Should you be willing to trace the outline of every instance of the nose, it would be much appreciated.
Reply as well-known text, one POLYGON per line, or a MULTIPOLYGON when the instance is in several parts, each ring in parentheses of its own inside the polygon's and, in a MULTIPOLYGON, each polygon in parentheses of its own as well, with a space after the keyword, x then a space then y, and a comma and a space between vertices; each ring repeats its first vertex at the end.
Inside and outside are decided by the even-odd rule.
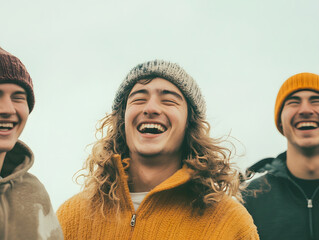
POLYGON ((15 108, 12 101, 10 97, 9 97, 4 96, 0 97, 0 116, 3 117, 9 117, 14 114, 16 113, 15 108))
POLYGON ((311 116, 313 115, 315 111, 313 107, 310 103, 305 101, 306 102, 302 102, 299 109, 299 115, 305 117, 311 116))
POLYGON ((161 106, 159 100, 154 97, 151 97, 144 106, 143 113, 144 115, 148 115, 150 117, 158 115, 162 114, 161 113, 161 106))

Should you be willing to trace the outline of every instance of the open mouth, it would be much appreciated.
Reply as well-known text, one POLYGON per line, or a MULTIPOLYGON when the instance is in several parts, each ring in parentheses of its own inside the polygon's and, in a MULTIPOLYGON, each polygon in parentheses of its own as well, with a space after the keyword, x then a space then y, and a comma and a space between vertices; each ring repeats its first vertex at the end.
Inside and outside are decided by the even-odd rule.
POLYGON ((317 129, 318 127, 318 123, 316 122, 300 122, 296 124, 296 128, 299 130, 308 130, 317 129))
POLYGON ((138 126, 138 131, 141 133, 158 134, 160 134, 166 131, 167 130, 165 126, 160 124, 148 123, 143 123, 138 126))
POLYGON ((15 124, 13 123, 0 123, 0 131, 5 132, 3 131, 8 131, 12 129, 13 129, 13 128, 15 124))

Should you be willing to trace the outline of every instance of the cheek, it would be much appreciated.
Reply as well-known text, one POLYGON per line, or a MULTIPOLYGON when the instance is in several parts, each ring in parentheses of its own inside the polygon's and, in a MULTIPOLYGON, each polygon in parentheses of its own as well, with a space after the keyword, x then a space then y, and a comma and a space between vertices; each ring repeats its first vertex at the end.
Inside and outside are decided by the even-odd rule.
POLYGON ((185 130, 187 126, 187 120, 188 114, 187 116, 187 112, 183 111, 181 112, 180 112, 176 114, 172 114, 172 117, 178 125, 178 128, 182 129, 181 130, 181 131, 185 131, 185 130))
POLYGON ((125 112, 124 118, 125 128, 129 127, 128 126, 132 124, 134 117, 134 109, 131 108, 127 108, 125 112))
POLYGON ((125 128, 124 126, 126 138, 130 138, 131 137, 134 126, 134 122, 136 118, 137 114, 136 113, 136 109, 135 111, 134 107, 127 107, 125 111, 124 118, 124 122, 125 128))
POLYGON ((291 120, 291 119, 293 115, 293 111, 290 109, 283 109, 282 113, 281 114, 281 122, 283 123, 291 120))
POLYGON ((124 119, 124 126, 126 137, 127 135, 127 134, 129 131, 129 122, 130 122, 129 120, 130 116, 129 111, 126 110, 125 112, 124 119))
POLYGON ((22 121, 25 122, 27 121, 29 114, 29 109, 27 105, 26 106, 22 106, 18 108, 17 109, 17 110, 22 121))
POLYGON ((286 112, 282 112, 281 116, 281 120, 280 124, 284 132, 285 132, 284 129, 289 129, 291 127, 291 123, 292 123, 294 115, 294 111, 284 111, 286 112))

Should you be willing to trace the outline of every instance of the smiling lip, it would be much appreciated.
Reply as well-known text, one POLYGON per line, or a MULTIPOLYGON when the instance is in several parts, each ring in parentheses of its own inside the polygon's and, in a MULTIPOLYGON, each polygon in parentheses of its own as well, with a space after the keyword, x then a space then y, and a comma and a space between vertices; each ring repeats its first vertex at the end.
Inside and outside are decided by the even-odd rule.
POLYGON ((300 121, 302 122, 297 122, 295 125, 295 127, 299 130, 304 130, 302 131, 309 130, 313 130, 318 128, 318 122, 312 121, 300 121))
POLYGON ((2 121, 0 121, 0 126, 4 128, 0 128, 0 136, 7 136, 11 134, 15 128, 15 127, 17 124, 16 122, 2 121))
POLYGON ((14 128, 11 129, 6 131, 1 131, 0 129, 0 136, 7 136, 11 134, 13 132, 14 128))

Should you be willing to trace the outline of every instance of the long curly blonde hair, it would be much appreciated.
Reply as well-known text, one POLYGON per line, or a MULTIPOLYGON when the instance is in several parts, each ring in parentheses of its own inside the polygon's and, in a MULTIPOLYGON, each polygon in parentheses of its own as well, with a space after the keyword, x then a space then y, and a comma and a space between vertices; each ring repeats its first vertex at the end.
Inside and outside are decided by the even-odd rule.
MULTIPOLYGON (((232 153, 228 148, 220 146, 222 139, 214 139, 209 136, 210 128, 210 124, 204 119, 197 115, 188 102, 188 123, 182 148, 183 152, 182 163, 187 165, 192 170, 190 189, 193 193, 194 198, 192 202, 193 209, 198 209, 200 213, 207 207, 219 202, 226 195, 234 197, 241 201, 242 199, 239 189, 239 173, 236 168, 232 167, 230 160, 232 153)), ((120 208, 120 200, 118 195, 119 183, 119 175, 112 157, 115 154, 120 154, 122 159, 129 157, 129 150, 126 143, 124 118, 127 99, 130 91, 128 90, 123 99, 118 110, 106 115, 99 123, 96 134, 99 138, 94 144, 92 148, 92 152, 88 157, 82 170, 87 170, 87 173, 79 175, 85 177, 84 188, 92 204, 93 211, 100 210, 103 215, 106 209, 106 202, 111 203, 118 211, 120 208)), ((146 84, 153 79, 144 80, 140 83, 146 84)))

